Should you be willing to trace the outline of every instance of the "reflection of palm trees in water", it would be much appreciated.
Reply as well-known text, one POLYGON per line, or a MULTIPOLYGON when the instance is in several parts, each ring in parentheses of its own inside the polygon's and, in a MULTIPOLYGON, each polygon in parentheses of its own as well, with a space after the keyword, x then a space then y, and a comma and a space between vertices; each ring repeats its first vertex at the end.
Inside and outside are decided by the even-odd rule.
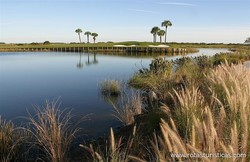
POLYGON ((98 64, 98 60, 96 58, 96 54, 94 52, 94 59, 93 64, 98 64))
POLYGON ((92 63, 91 64, 89 57, 89 53, 88 56, 88 60, 86 61, 86 65, 91 65, 92 63))
POLYGON ((81 62, 81 52, 80 54, 80 58, 78 63, 77 64, 77 68, 79 68, 79 69, 83 68, 83 64, 81 62))
POLYGON ((92 61, 90 61, 90 57, 88 53, 88 60, 86 61, 86 65, 97 64, 98 64, 98 61, 96 57, 96 54, 94 52, 94 60, 92 61))

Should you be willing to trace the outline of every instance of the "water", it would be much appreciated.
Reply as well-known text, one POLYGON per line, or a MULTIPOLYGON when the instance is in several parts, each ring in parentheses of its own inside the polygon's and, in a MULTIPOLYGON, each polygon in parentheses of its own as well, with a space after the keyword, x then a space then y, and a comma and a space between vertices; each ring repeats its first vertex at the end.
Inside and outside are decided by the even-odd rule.
MULTIPOLYGON (((96 135, 100 135, 110 127, 115 127, 120 124, 112 115, 113 110, 111 106, 103 100, 98 91, 98 84, 105 79, 121 79, 126 80, 136 72, 141 67, 147 67, 153 58, 151 57, 145 58, 125 56, 125 57, 112 55, 90 54, 69 53, 41 52, 34 53, 32 52, 9 52, 0 53, 0 114, 3 118, 12 120, 16 123, 20 122, 20 116, 27 116, 27 111, 32 112, 33 110, 33 105, 43 105, 46 99, 50 100, 60 98, 62 108, 73 108, 73 114, 78 116, 78 117, 90 114, 90 120, 86 121, 81 125, 84 129, 86 134, 90 136, 96 135)), ((199 53, 192 55, 195 56, 205 54, 212 55, 219 52, 224 52, 228 49, 201 49, 199 53)), ((178 57, 169 57, 170 60, 178 57)))

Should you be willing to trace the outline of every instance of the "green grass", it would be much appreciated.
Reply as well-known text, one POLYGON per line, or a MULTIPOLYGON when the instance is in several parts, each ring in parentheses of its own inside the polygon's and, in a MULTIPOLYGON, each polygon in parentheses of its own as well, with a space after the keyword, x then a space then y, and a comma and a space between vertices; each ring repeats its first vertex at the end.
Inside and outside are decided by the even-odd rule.
MULTIPOLYGON (((103 42, 97 43, 88 43, 90 44, 82 43, 83 44, 75 43, 70 44, 68 43, 56 43, 46 44, 44 45, 43 43, 31 44, 24 43, 16 44, 0 44, 0 49, 3 48, 56 48, 75 47, 111 47, 115 45, 127 45, 127 46, 131 45, 135 45, 139 47, 148 47, 148 45, 160 45, 161 43, 144 42, 132 41, 126 41, 124 42, 111 42, 107 43, 103 42)), ((180 43, 170 42, 166 44, 173 48, 235 48, 239 47, 244 48, 249 48, 249 45, 237 44, 219 44, 213 43, 215 44, 195 43, 180 43)))

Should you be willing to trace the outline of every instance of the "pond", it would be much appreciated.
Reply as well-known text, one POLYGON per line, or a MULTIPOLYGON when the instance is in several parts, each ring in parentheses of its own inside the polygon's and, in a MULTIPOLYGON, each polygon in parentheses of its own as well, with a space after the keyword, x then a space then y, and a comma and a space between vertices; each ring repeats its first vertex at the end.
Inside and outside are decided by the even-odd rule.
MULTIPOLYGON (((60 108, 73 108, 73 114, 79 116, 89 115, 89 120, 83 122, 81 126, 85 131, 86 135, 91 136, 98 136, 111 127, 119 126, 120 124, 112 115, 113 111, 112 106, 104 101, 98 91, 98 84, 106 79, 113 79, 126 80, 136 72, 141 67, 147 67, 153 58, 153 56, 143 57, 133 57, 129 55, 123 56, 114 55, 68 53, 44 52, 2 52, 0 55, 0 114, 2 118, 15 121, 13 122, 18 124, 22 121, 21 117, 28 115, 27 111, 32 112, 34 109, 34 105, 43 105, 46 99, 51 100, 60 98, 61 103, 60 108)), ((213 55, 220 52, 226 52, 228 49, 200 49, 199 53, 192 54, 192 56, 205 55, 213 55)), ((174 59, 178 57, 166 57, 169 59, 174 59)))

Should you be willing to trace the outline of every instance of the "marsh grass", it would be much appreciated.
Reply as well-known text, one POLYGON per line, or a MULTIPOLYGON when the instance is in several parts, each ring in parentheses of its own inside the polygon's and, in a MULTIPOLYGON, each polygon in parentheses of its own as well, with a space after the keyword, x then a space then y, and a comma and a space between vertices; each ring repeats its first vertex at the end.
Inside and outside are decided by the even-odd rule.
MULTIPOLYGON (((175 105, 177 108, 170 113, 171 119, 167 122, 163 119, 160 125, 161 125, 161 134, 154 138, 153 146, 155 154, 155 159, 158 161, 168 161, 179 160, 177 161, 195 160, 189 157, 172 157, 171 153, 179 154, 195 153, 199 154, 204 153, 213 153, 242 154, 243 156, 237 158, 233 157, 226 159, 233 161, 249 161, 249 129, 250 107, 250 71, 242 65, 230 65, 226 63, 219 66, 211 71, 211 73, 205 77, 211 81, 210 88, 212 92, 212 97, 214 100, 209 104, 205 102, 203 95, 197 88, 193 87, 194 88, 177 91, 172 95, 175 100, 175 105), (183 128, 182 124, 190 129, 189 130, 184 137, 182 132, 183 128), (214 90, 214 85, 220 85, 223 92, 214 90), (217 96, 223 96, 227 102, 222 103, 217 96), (183 118, 183 115, 185 120, 180 121, 178 117, 183 118), (224 93, 221 95, 217 94, 219 93, 224 93)), ((216 161, 219 159, 214 157, 198 157, 197 161, 216 161)), ((166 108, 168 113, 169 114, 169 108, 166 108)))
POLYGON ((22 150, 23 145, 27 142, 28 137, 29 139, 29 134, 22 129, 18 127, 14 126, 13 122, 11 121, 7 121, 1 118, 1 115, 0 118, 0 160, 1 162, 5 162, 14 161, 23 156, 21 152, 25 150, 22 150))
POLYGON ((87 146, 80 144, 80 147, 84 148, 86 150, 90 153, 92 157, 91 161, 96 162, 129 162, 129 156, 131 152, 132 147, 134 143, 134 141, 136 130, 136 126, 134 126, 133 129, 131 136, 127 139, 125 143, 123 143, 123 141, 122 137, 121 137, 117 139, 116 140, 114 132, 112 128, 110 130, 110 134, 109 141, 110 142, 106 143, 105 151, 98 149, 96 151, 91 143, 90 146, 87 146))
POLYGON ((118 103, 117 104, 110 101, 111 105, 113 106, 114 112, 114 116, 125 125, 129 125, 133 124, 135 120, 135 116, 141 114, 143 110, 142 102, 141 101, 141 97, 139 92, 133 92, 129 95, 125 92, 123 92, 118 103))
POLYGON ((35 107, 36 115, 34 116, 29 115, 30 126, 27 130, 32 133, 35 139, 35 145, 39 147, 41 151, 45 153, 45 159, 54 162, 63 162, 68 161, 67 154, 74 139, 76 134, 79 130, 79 128, 75 128, 71 120, 72 118, 71 111, 67 109, 63 110, 59 109, 60 104, 58 100, 52 102, 46 101, 44 107, 38 107, 40 106, 35 107))
POLYGON ((11 157, 11 151, 12 153, 14 146, 15 148, 15 141, 13 141, 14 129, 14 125, 11 121, 7 121, 1 118, 1 115, 0 117, 0 161, 1 161, 5 162, 10 161, 11 157))
POLYGON ((121 94, 122 89, 122 85, 120 81, 116 80, 104 80, 103 82, 99 84, 99 88, 102 94, 106 96, 117 96, 121 94))

